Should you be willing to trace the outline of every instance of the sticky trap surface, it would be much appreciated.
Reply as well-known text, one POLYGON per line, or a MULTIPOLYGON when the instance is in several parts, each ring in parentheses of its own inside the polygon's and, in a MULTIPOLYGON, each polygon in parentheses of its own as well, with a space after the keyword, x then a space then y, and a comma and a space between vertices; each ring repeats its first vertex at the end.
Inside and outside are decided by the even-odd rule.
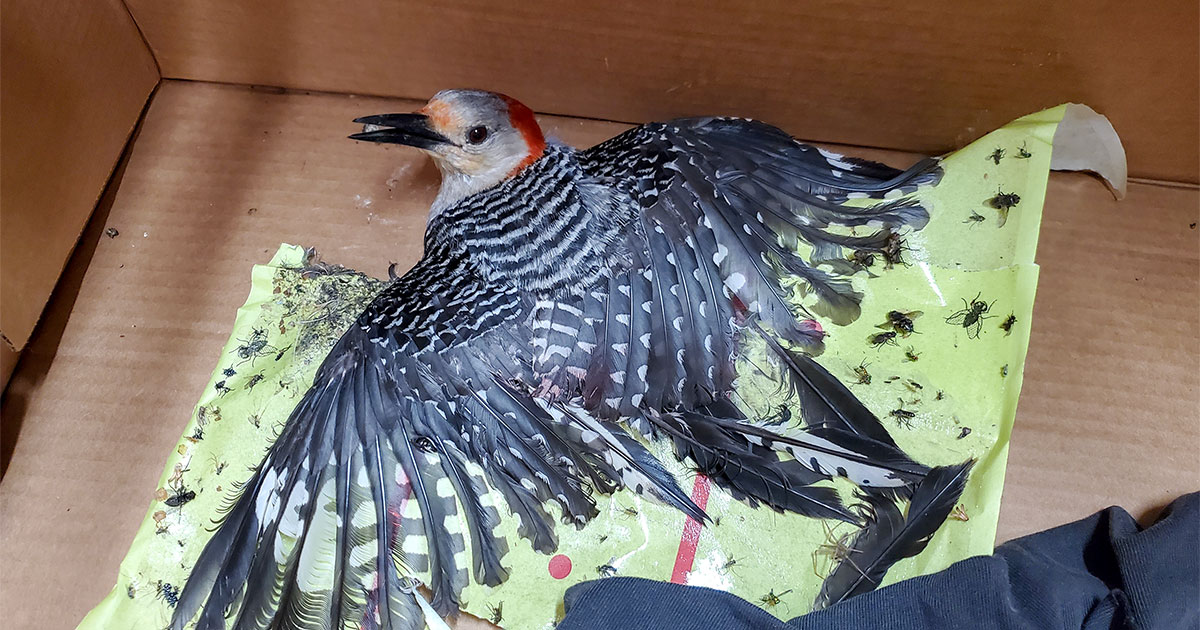
MULTIPOLYGON (((827 326, 826 350, 817 360, 846 384, 884 423, 901 448, 923 464, 936 465, 978 459, 957 517, 947 522, 922 554, 893 566, 884 583, 938 570, 964 557, 992 551, 1008 444, 1021 381, 1037 274, 1033 260, 1056 127, 1067 109, 1059 107, 1020 119, 945 158, 943 183, 919 194, 930 208, 931 220, 923 230, 908 234, 902 262, 887 269, 880 259, 856 275, 853 283, 864 295, 861 318, 847 326, 827 326), (891 309, 914 313, 914 334, 877 348, 868 342, 891 309), (988 304, 976 322, 966 326, 962 313, 976 299, 988 304), (1006 209, 997 196, 1017 195, 1020 201, 1006 209), (1001 327, 1011 314, 1016 320, 1007 330, 1001 327), (860 366, 872 377, 869 383, 856 370, 860 366)), ((303 277, 304 250, 285 244, 268 264, 254 267, 250 296, 239 312, 223 354, 176 448, 170 453, 154 499, 120 570, 115 588, 80 625, 85 628, 163 628, 179 590, 210 533, 221 506, 236 496, 237 486, 257 466, 331 345, 384 283, 356 273, 335 273, 303 277)), ((516 520, 505 514, 498 531, 509 539, 512 577, 497 589, 471 584, 463 594, 464 609, 485 619, 502 606, 502 626, 547 629, 561 613, 561 593, 574 582, 614 575, 632 575, 730 590, 784 618, 807 612, 833 559, 832 546, 843 532, 813 519, 748 508, 703 479, 692 479, 663 442, 651 449, 718 522, 702 527, 675 511, 624 492, 597 499, 601 514, 583 530, 560 526, 558 552, 550 557, 534 552, 516 533, 516 520), (775 603, 767 595, 790 591, 775 603)), ((776 385, 757 376, 743 363, 737 393, 752 418, 775 406, 776 385)), ((852 485, 835 480, 847 497, 852 485)), ((743 361, 756 360, 753 347, 743 361)))

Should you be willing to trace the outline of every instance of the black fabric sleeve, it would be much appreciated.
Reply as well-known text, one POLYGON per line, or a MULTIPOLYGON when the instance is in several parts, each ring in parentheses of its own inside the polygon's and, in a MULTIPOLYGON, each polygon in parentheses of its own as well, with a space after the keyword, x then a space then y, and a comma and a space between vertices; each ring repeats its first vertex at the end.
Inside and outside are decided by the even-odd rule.
POLYGON ((946 628, 1068 630, 1132 629, 1200 629, 1200 492, 1178 498, 1161 515, 1155 524, 1143 530, 1125 510, 1112 507, 1082 520, 1008 542, 998 547, 993 555, 966 559, 939 573, 910 579, 854 598, 829 609, 782 622, 755 605, 724 592, 634 578, 608 578, 576 585, 567 591, 564 603, 566 614, 558 630, 688 630, 700 628, 722 630, 921 630, 946 628))

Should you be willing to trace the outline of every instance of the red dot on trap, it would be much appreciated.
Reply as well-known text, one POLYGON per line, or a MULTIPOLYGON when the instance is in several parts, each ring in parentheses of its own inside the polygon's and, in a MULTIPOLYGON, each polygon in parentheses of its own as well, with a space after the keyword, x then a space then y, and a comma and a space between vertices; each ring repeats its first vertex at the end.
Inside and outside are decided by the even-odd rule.
POLYGON ((572 562, 568 556, 561 554, 557 554, 550 559, 548 567, 550 575, 556 579, 562 579, 568 576, 572 569, 572 562))

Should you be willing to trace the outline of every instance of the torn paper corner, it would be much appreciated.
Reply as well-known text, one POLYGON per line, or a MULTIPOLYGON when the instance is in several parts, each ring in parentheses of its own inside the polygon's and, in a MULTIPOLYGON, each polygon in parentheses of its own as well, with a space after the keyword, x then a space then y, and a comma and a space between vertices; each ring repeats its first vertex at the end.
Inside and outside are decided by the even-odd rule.
POLYGON ((1127 185, 1127 165, 1125 152, 1120 139, 1109 120, 1086 105, 1069 103, 1054 135, 1051 169, 1069 171, 1090 171, 1102 177, 1118 200, 1125 197, 1127 185))

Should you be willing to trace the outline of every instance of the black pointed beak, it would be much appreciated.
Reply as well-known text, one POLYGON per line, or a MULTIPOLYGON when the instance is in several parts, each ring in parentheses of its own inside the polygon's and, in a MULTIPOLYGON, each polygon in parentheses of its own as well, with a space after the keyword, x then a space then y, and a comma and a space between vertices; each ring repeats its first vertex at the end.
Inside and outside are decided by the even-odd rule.
POLYGON ((427 116, 415 113, 389 114, 375 115, 356 118, 353 122, 364 125, 363 132, 352 134, 349 138, 363 141, 400 144, 423 149, 432 149, 444 144, 451 144, 451 140, 433 129, 427 116))

